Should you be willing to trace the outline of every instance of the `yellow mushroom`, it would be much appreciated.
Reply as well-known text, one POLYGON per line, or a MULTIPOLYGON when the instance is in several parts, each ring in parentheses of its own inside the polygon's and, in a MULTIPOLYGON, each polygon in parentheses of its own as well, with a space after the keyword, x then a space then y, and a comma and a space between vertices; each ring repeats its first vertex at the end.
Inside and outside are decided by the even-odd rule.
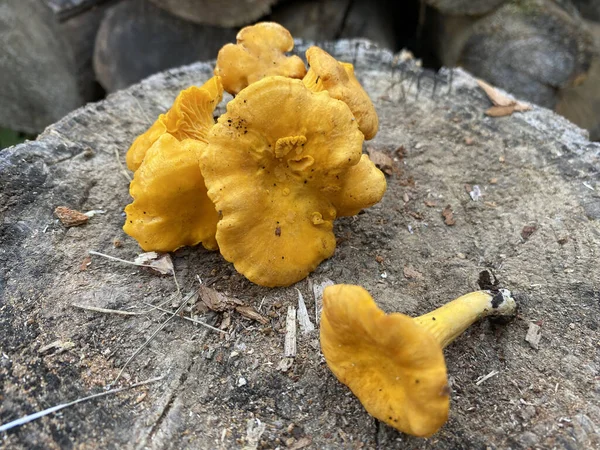
POLYGON ((309 65, 309 69, 302 81, 311 91, 318 92, 326 89, 332 97, 345 102, 349 107, 359 124, 359 128, 364 135, 366 140, 372 139, 378 131, 378 117, 372 102, 354 75, 354 69, 352 64, 338 61, 325 51, 318 47, 312 46, 305 52, 309 65))
POLYGON ((220 78, 215 76, 210 79, 201 87, 192 86, 180 92, 169 111, 165 114, 161 114, 151 127, 144 133, 137 137, 129 149, 126 156, 127 167, 133 171, 137 171, 145 156, 147 151, 163 134, 168 133, 180 140, 189 139, 195 139, 206 143, 206 137, 209 129, 214 123, 213 112, 222 99, 223 87, 220 78))
POLYGON ((329 367, 336 377, 351 389, 372 416, 405 433, 423 437, 431 436, 446 422, 448 415, 450 390, 447 383, 446 367, 442 350, 476 320, 489 316, 513 316, 516 311, 516 304, 508 290, 474 292, 463 296, 423 316, 412 318, 399 313, 386 314, 379 309, 367 291, 360 286, 346 285, 335 285, 326 288, 324 292, 320 334, 322 351, 329 367))
MULTIPOLYGON (((208 146, 200 161, 209 196, 222 216, 217 228, 217 240, 224 259, 234 263, 236 270, 255 283, 266 286, 286 286, 301 280, 323 260, 331 256, 336 244, 332 223, 338 214, 336 205, 343 205, 343 213, 360 210, 377 200, 371 195, 343 196, 344 189, 354 190, 345 183, 349 173, 361 161, 363 137, 347 105, 330 97, 327 92, 313 93, 299 80, 279 76, 265 78, 252 84, 238 94, 227 106, 227 111, 210 131, 208 146)), ((381 197, 385 188, 385 178, 362 168, 369 179, 359 181, 366 190, 370 180, 376 184, 381 197)), ((359 183, 355 173, 352 179, 359 183)))
POLYGON ((215 237, 218 214, 213 204, 208 197, 199 165, 200 155, 207 145, 199 140, 187 139, 180 141, 169 133, 165 133, 150 146, 130 185, 130 194, 135 200, 125 208, 127 217, 123 228, 125 232, 136 239, 144 251, 153 251, 168 252, 184 246, 192 246, 201 242, 206 249, 213 250, 218 249, 215 237))
POLYGON ((306 73, 304 62, 297 56, 286 56, 285 53, 291 51, 294 46, 294 41, 289 31, 279 24, 272 22, 263 22, 243 28, 237 35, 237 44, 226 44, 219 52, 214 73, 222 78, 224 89, 231 94, 235 95, 250 84, 265 77, 278 75, 293 78, 302 78, 306 73))

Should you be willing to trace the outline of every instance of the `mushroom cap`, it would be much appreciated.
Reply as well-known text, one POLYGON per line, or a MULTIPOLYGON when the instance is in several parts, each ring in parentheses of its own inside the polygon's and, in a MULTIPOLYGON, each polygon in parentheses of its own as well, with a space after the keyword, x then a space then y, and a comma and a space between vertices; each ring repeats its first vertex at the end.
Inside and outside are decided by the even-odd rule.
POLYGON ((224 259, 234 263, 236 270, 255 283, 266 286, 286 286, 302 279, 322 261, 333 254, 336 243, 332 228, 337 213, 332 200, 339 194, 346 173, 350 167, 357 164, 361 158, 363 137, 347 105, 330 97, 327 92, 314 93, 305 88, 302 81, 284 77, 267 77, 247 87, 227 104, 227 113, 220 117, 210 133, 208 146, 201 159, 201 165, 209 196, 222 216, 217 228, 217 240, 224 259))
POLYGON ((184 246, 192 246, 202 242, 203 246, 210 250, 218 249, 215 237, 218 214, 213 204, 208 197, 199 165, 199 156, 207 145, 199 141, 190 139, 181 141, 166 132, 147 150, 145 158, 136 172, 130 186, 130 194, 135 200, 125 208, 127 218, 123 228, 126 233, 136 239, 144 251, 170 252, 184 246))
POLYGON ((449 407, 449 392, 445 365, 442 349, 432 336, 409 317, 399 313, 387 314, 379 309, 367 291, 360 286, 346 285, 333 285, 324 290, 320 334, 322 351, 329 367, 336 377, 351 389, 372 416, 403 432, 422 437, 432 436, 447 420, 449 407))
POLYGON ((385 176, 381 170, 379 170, 366 154, 363 154, 358 164, 350 167, 346 174, 342 188, 337 194, 333 202, 336 208, 338 217, 356 215, 363 209, 372 206, 381 200, 386 190, 387 184, 385 176))
POLYGON ((241 29, 236 37, 237 44, 227 44, 219 50, 216 66, 214 71, 215 75, 222 77, 224 89, 231 94, 235 95, 247 86, 267 76, 282 76, 301 79, 306 73, 306 68, 303 61, 297 56, 286 56, 285 53, 291 51, 294 46, 294 41, 289 31, 282 26, 274 22, 263 22, 241 29))
POLYGON ((332 97, 345 102, 349 107, 359 124, 359 128, 364 135, 366 140, 372 139, 378 131, 378 118, 375 108, 368 95, 355 77, 353 65, 349 63, 339 62, 327 52, 316 46, 312 46, 305 53, 309 64, 309 69, 303 81, 308 88, 316 92, 326 89, 332 97))
POLYGON ((147 131, 136 138, 126 154, 127 167, 134 172, 139 168, 148 150, 158 139, 162 134, 167 133, 171 134, 179 140, 189 139, 195 139, 206 143, 206 137, 209 129, 214 123, 213 112, 222 99, 223 91, 222 83, 219 77, 212 77, 202 87, 192 86, 180 92, 169 111, 165 114, 161 114, 151 127, 147 131))

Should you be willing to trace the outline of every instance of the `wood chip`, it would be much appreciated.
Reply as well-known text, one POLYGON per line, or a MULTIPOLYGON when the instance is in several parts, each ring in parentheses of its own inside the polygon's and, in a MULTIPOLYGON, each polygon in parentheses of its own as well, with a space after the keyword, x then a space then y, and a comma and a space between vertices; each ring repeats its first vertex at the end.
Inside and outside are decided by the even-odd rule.
POLYGON ((525 341, 529 343, 531 347, 537 350, 539 349, 539 343, 541 339, 541 327, 535 323, 531 322, 528 329, 525 339, 525 341))
POLYGON ((393 171, 393 160, 385 153, 381 151, 375 149, 371 147, 367 147, 367 152, 371 160, 375 165, 377 167, 388 175, 392 175, 393 171))
POLYGON ((174 268, 172 260, 169 254, 165 254, 161 255, 155 252, 147 252, 138 255, 133 262, 137 265, 141 266, 148 267, 162 274, 174 274, 174 268))
POLYGON ((284 346, 284 356, 287 358, 292 358, 296 356, 296 310, 293 306, 289 306, 288 309, 286 321, 286 332, 284 346))
POLYGON ((327 287, 335 284, 332 280, 326 279, 319 283, 313 283, 312 280, 309 280, 310 285, 312 285, 312 289, 314 297, 315 303, 315 319, 317 324, 319 323, 322 306, 322 298, 324 289, 327 287))
POLYGON ((424 202, 425 206, 430 207, 436 207, 437 205, 438 204, 434 201, 426 200, 424 202))
POLYGON ((425 279, 423 278, 425 277, 412 266, 410 265, 408 266, 404 266, 403 271, 405 278, 410 279, 421 280, 425 279))
POLYGON ((297 313, 298 323, 303 334, 310 333, 308 332, 314 331, 315 328, 309 317, 308 313, 307 308, 302 295, 300 291, 297 288, 298 294, 298 306, 297 313))
POLYGON ((60 221, 62 225, 68 228, 82 225, 88 222, 89 218, 88 216, 76 210, 71 209, 64 206, 59 206, 55 208, 54 213, 60 221))
POLYGON ((454 226, 456 222, 453 216, 453 212, 451 208, 451 205, 447 205, 443 210, 441 214, 444 219, 445 224, 449 226, 454 226))

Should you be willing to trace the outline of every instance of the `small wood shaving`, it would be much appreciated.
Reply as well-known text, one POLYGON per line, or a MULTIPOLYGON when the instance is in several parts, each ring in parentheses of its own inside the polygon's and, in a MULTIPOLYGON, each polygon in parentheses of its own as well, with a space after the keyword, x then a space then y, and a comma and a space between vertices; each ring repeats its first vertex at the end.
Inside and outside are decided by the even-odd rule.
POLYGON ((322 300, 323 292, 326 287, 331 286, 335 284, 332 280, 326 279, 319 283, 313 283, 310 279, 309 282, 311 286, 312 284, 312 289, 315 301, 315 318, 317 325, 320 320, 320 315, 322 308, 322 300))
POLYGON ((293 306, 289 306, 288 309, 286 321, 286 331, 284 347, 284 356, 290 358, 296 357, 296 310, 293 306))
POLYGON ((409 279, 422 280, 424 279, 424 276, 419 272, 412 266, 408 265, 410 266, 404 266, 403 271, 405 278, 409 279))
POLYGON ((55 208, 54 213, 59 220, 62 224, 64 226, 68 228, 82 225, 88 222, 89 218, 88 216, 76 210, 71 209, 64 206, 59 206, 55 208))
POLYGON ((531 322, 528 329, 525 339, 525 341, 529 343, 531 347, 537 350, 539 349, 539 343, 541 339, 541 327, 535 323, 531 322))
POLYGON ((482 383, 495 376, 500 372, 496 370, 494 370, 486 375, 478 378, 475 384, 477 385, 481 385, 482 383))
POLYGON ((305 334, 315 330, 315 328, 309 317, 308 313, 307 308, 302 295, 300 291, 296 289, 298 293, 298 303, 297 316, 299 325, 302 333, 305 334))
POLYGON ((260 323, 263 325, 269 324, 269 320, 260 314, 251 306, 247 306, 237 306, 235 309, 238 313, 242 315, 242 316, 260 323))
POLYGON ((451 208, 451 205, 447 205, 443 210, 441 214, 444 219, 445 224, 448 226, 454 226, 456 222, 453 216, 453 212, 451 208))
POLYGON ((436 207, 437 205, 438 204, 434 201, 425 200, 424 202, 425 206, 430 207, 436 207))

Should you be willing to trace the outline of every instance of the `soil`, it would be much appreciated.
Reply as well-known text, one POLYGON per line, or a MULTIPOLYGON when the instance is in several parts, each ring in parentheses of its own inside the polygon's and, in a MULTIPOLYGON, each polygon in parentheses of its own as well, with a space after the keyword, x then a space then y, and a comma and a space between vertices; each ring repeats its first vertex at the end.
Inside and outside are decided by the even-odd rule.
MULTIPOLYGON (((380 50, 365 41, 340 41, 325 48, 340 59, 350 61, 375 102, 380 118, 380 133, 364 147, 392 158, 384 201, 356 216, 336 221, 337 252, 306 279, 289 288, 269 289, 251 284, 218 254, 199 248, 185 248, 172 255, 178 282, 184 295, 198 289, 198 277, 209 287, 252 306, 269 321, 265 326, 233 311, 215 312, 201 308, 199 300, 189 313, 214 326, 226 326, 223 334, 174 316, 127 366, 116 387, 164 375, 161 381, 77 405, 0 434, 0 447, 37 449, 70 448, 185 448, 454 449, 599 448, 600 444, 600 253, 600 145, 588 142, 584 132, 543 107, 497 119, 483 115, 491 103, 470 75, 460 71, 425 72, 412 60, 380 50), (314 323, 315 301, 309 285, 329 281, 364 285, 383 309, 416 316, 479 287, 479 282, 496 283, 512 291, 520 306, 518 317, 508 323, 478 322, 445 351, 452 393, 450 421, 429 440, 407 436, 371 418, 350 391, 330 374, 319 350, 318 331, 297 334, 297 354, 292 360, 284 357, 287 306, 297 306, 300 289, 314 323), (524 340, 531 322, 542 327, 538 350, 524 340)), ((119 163, 133 139, 167 109, 180 89, 202 83, 212 75, 212 64, 200 63, 159 74, 68 115, 34 141, 0 151, 0 423, 106 389, 138 347, 170 316, 158 311, 128 316, 81 310, 72 304, 132 311, 148 310, 148 302, 175 311, 179 303, 170 298, 176 290, 173 277, 87 254, 91 250, 132 261, 141 249, 122 231, 123 208, 129 201, 128 182, 119 163), (103 210, 81 226, 65 228, 52 213, 58 205, 80 211, 103 210)))

